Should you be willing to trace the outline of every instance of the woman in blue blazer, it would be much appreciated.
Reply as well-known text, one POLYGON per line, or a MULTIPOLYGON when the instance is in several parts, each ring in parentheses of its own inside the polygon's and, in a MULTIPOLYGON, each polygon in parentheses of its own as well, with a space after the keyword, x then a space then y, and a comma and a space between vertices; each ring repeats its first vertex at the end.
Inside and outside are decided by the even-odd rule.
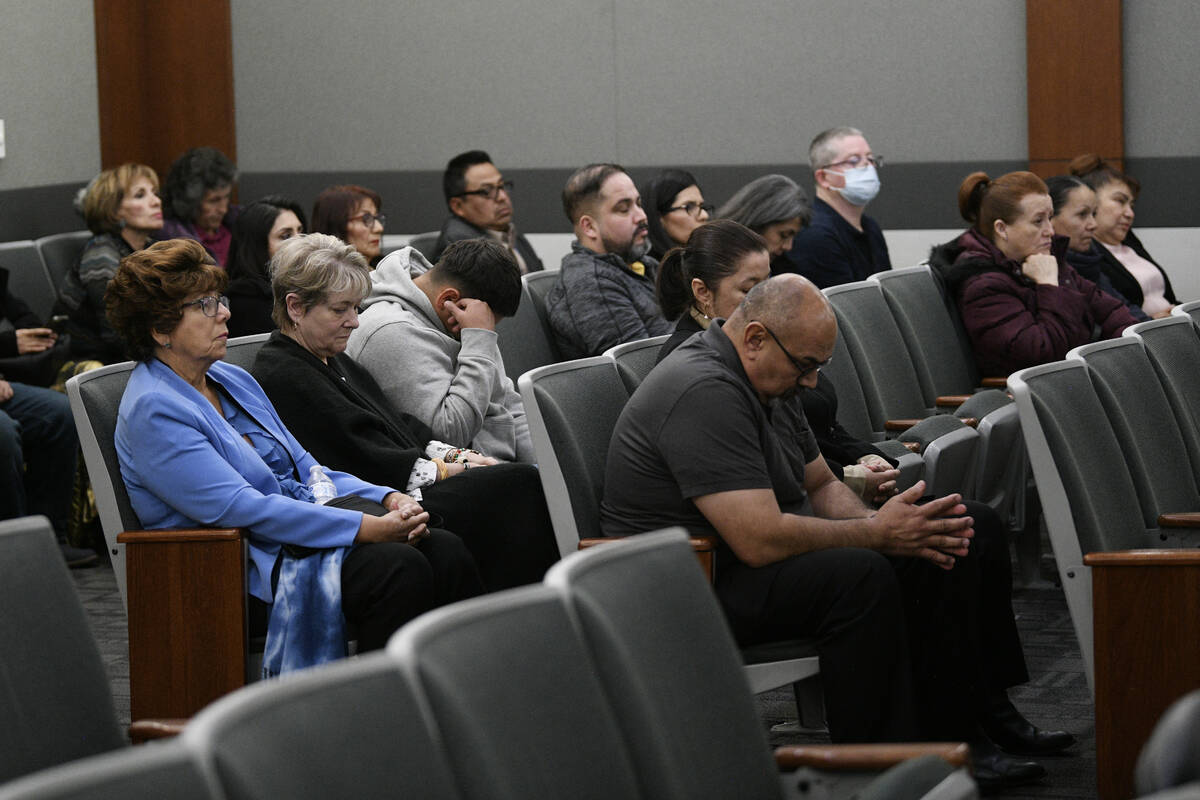
POLYGON ((249 589, 252 607, 269 613, 264 671, 275 673, 335 658, 345 652, 341 618, 356 626, 359 650, 379 649, 400 625, 432 607, 479 593, 482 588, 474 561, 456 535, 428 527, 429 515, 411 498, 389 487, 370 484, 345 473, 325 469, 339 496, 325 505, 317 504, 307 482, 316 462, 292 437, 255 380, 242 369, 223 362, 229 313, 223 290, 228 278, 199 244, 188 239, 158 243, 123 260, 106 297, 108 317, 138 363, 120 404, 115 439, 122 475, 135 511, 146 528, 215 526, 249 529, 249 589))

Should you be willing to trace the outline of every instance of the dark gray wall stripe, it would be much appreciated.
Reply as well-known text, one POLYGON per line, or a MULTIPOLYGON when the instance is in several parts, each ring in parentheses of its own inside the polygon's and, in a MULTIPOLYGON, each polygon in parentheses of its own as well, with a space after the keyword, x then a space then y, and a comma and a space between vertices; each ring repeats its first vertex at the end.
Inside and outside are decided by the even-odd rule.
MULTIPOLYGON (((281 193, 296 199, 308 210, 321 189, 339 183, 356 183, 371 187, 383 196, 391 233, 414 233, 438 229, 447 213, 441 195, 441 171, 376 171, 368 172, 244 172, 238 189, 242 203, 269 193, 281 193)), ((954 228, 963 224, 957 213, 956 196, 959 184, 968 173, 979 168, 994 176, 1026 166, 1016 161, 887 164, 882 172, 883 189, 868 211, 887 229, 923 229, 954 228)), ((1128 170, 1141 181, 1144 190, 1137 207, 1138 227, 1200 227, 1200 157, 1128 159, 1128 170)), ((77 183, 0 191, 0 241, 31 238, 84 227, 71 205, 77 183)), ((558 198, 571 169, 505 169, 505 175, 516 182, 515 201, 519 227, 528 232, 570 232, 558 198)), ((793 177, 812 194, 811 174, 805 164, 691 167, 709 200, 719 205, 744 183, 766 173, 777 172, 793 177)), ((653 175, 657 167, 634 167, 629 170, 639 184, 653 175)))

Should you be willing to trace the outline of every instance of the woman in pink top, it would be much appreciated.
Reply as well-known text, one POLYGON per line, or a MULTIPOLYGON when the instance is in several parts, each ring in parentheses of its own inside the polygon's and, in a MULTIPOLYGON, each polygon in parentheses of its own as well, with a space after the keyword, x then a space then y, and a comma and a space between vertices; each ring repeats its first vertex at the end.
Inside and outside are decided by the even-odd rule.
POLYGON ((1099 242, 1103 260, 1101 267, 1119 293, 1152 317, 1167 316, 1177 301, 1167 274, 1150 256, 1131 229, 1134 216, 1133 205, 1140 191, 1140 183, 1093 153, 1076 157, 1069 166, 1070 173, 1080 177, 1096 192, 1097 200, 1095 239, 1099 242))

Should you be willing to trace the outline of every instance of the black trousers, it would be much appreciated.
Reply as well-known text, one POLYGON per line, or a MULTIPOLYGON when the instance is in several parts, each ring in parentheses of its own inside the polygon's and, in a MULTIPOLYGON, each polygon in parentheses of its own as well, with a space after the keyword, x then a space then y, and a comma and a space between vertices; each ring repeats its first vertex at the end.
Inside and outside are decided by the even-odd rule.
POLYGON ((505 463, 487 467, 472 468, 422 490, 422 506, 431 513, 441 517, 441 524, 463 540, 477 563, 486 589, 492 591, 540 581, 549 567, 559 559, 559 553, 537 468, 528 464, 505 463))
POLYGON ((838 548, 807 553, 756 569, 729 559, 733 563, 719 565, 715 588, 737 641, 744 645, 791 638, 814 638, 821 663, 821 677, 831 738, 835 742, 913 741, 918 738, 900 586, 889 560, 875 551, 855 548, 838 548))
POLYGON ((737 640, 744 645, 789 638, 816 639, 830 735, 834 742, 969 740, 976 736, 976 715, 989 693, 1029 680, 1011 606, 1011 570, 1005 532, 999 518, 985 504, 967 503, 969 516, 974 517, 975 534, 968 556, 959 558, 951 571, 943 570, 920 558, 889 558, 872 551, 850 548, 816 551, 755 569, 736 562, 718 568, 716 589, 737 640))
POLYGON ((967 501, 967 515, 974 518, 974 536, 967 556, 958 558, 953 570, 945 571, 921 559, 892 559, 902 589, 919 723, 923 738, 935 740, 973 739, 976 734, 976 717, 988 696, 1028 680, 1028 674, 1011 604, 1012 578, 1006 531, 998 515, 986 504, 967 501))
MULTIPOLYGON (((365 543, 353 546, 343 560, 341 579, 343 615, 357 637, 359 652, 382 649, 393 632, 415 617, 436 607, 481 594, 483 585, 473 558, 461 539, 449 531, 433 528, 427 537, 412 545, 399 542, 365 543)), ((252 636, 265 635, 270 606, 252 595, 250 600, 250 627, 252 636)), ((381 516, 388 511, 383 505, 357 497, 338 497, 330 504, 381 516)), ((277 580, 280 561, 276 561, 272 579, 273 589, 277 580)))

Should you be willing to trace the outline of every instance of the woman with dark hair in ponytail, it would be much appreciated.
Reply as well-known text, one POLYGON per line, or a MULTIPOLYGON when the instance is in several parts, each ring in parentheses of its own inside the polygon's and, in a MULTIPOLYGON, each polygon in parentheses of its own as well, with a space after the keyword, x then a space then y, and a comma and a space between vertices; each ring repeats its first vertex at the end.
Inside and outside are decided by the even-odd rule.
MULTIPOLYGON (((678 320, 674 332, 659 352, 659 361, 693 335, 707 328, 714 319, 728 317, 750 290, 770 276, 769 245, 763 237, 740 224, 727 219, 719 219, 695 230, 685 245, 669 251, 661 264, 657 281, 657 293, 661 309, 668 320, 678 320)), ((822 454, 836 477, 846 483, 867 502, 885 499, 895 491, 896 465, 874 446, 853 437, 836 421, 837 399, 832 380, 818 372, 817 387, 801 392, 799 397, 822 454)))
POLYGON ((1072 175, 1060 175, 1049 178, 1046 182, 1053 205, 1052 224, 1057 235, 1068 237, 1069 243, 1065 255, 1066 261, 1083 277, 1095 283, 1104 292, 1123 301, 1131 315, 1140 322, 1150 319, 1139 306, 1132 303, 1115 289, 1101 266, 1105 258, 1104 248, 1095 240, 1097 199, 1095 191, 1079 177, 1072 175))
POLYGON ((1053 205, 1046 184, 1032 172, 1011 172, 993 181, 983 171, 970 174, 963 182, 958 192, 959 212, 972 226, 952 242, 933 248, 929 265, 944 278, 955 299, 982 375, 1007 375, 1022 368, 1060 359, 1072 348, 1091 341, 1097 328, 1101 339, 1113 338, 1135 322, 1123 303, 1078 274, 1064 259, 1069 237, 1055 235, 1052 223, 1053 205))

